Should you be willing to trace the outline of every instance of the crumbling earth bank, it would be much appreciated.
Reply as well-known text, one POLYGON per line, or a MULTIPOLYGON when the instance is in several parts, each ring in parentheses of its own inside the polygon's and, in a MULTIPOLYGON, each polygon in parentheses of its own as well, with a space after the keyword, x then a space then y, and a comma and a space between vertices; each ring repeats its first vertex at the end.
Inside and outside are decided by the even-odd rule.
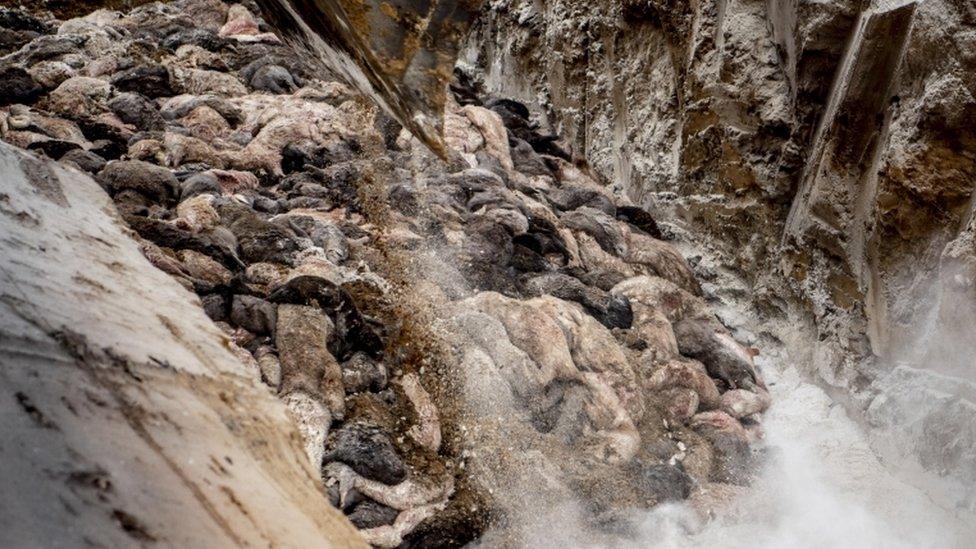
MULTIPOLYGON (((62 200, 50 179, 4 178, 5 197, 21 196, 3 209, 6 222, 81 255, 64 265, 72 284, 106 288, 101 302, 60 297, 68 313, 89 305, 128 315, 154 315, 169 337, 127 321, 123 332, 94 325, 86 332, 109 341, 85 346, 105 363, 106 376, 134 375, 156 399, 155 380, 105 348, 121 345, 164 372, 183 371, 220 349, 222 363, 250 392, 279 397, 267 414, 289 413, 299 433, 307 464, 319 471, 325 496, 302 494, 292 504, 337 507, 373 546, 458 546, 478 537, 490 526, 509 543, 524 543, 520 522, 525 494, 580 503, 593 536, 627 536, 629 509, 724 491, 718 487, 747 483, 759 457, 754 450, 769 399, 751 350, 738 343, 712 313, 689 264, 663 237, 652 215, 595 180, 590 170, 532 124, 522 103, 456 86, 444 123, 449 161, 439 159, 369 102, 305 64, 268 32, 252 6, 211 1, 145 5, 126 13, 100 11, 67 22, 10 15, 11 26, 35 28, 1 60, 0 138, 31 153, 10 153, 10 158, 53 158, 79 182, 71 189, 98 203, 87 176, 101 185, 147 261, 172 278, 164 285, 127 277, 128 290, 112 290, 98 270, 114 264, 97 237, 71 236, 61 224, 30 216, 31 201, 62 200), (91 249, 70 246, 68 238, 82 238, 91 249)), ((202 540, 168 515, 154 515, 158 502, 138 501, 116 525, 126 535, 166 539, 172 530, 202 540)), ((193 452, 249 440, 258 447, 294 431, 283 424, 265 437, 201 441, 177 427, 158 446, 177 467, 193 452)), ((55 300, 52 287, 20 284, 5 292, 23 310, 55 300)), ((229 495, 260 528, 282 527, 272 505, 255 512, 229 495)), ((143 407, 163 424, 180 409, 181 393, 169 400, 173 412, 154 402, 143 407)), ((198 382, 191 389, 245 406, 248 401, 198 382)), ((51 249, 32 248, 40 273, 60 259, 51 249)), ((37 398, 21 408, 21 421, 46 413, 37 398)), ((253 532, 224 524, 230 539, 251 540, 253 532)), ((99 416, 85 421, 118 429, 119 416, 99 416)), ((100 205, 91 212, 92 224, 114 216, 100 205)), ((297 468, 293 441, 281 457, 297 468)), ((240 421, 224 417, 225 428, 240 434, 240 421)), ((332 515, 314 511, 313 522, 332 515)))
POLYGON ((564 146, 588 160, 598 176, 668 223, 665 228, 707 252, 699 275, 727 267, 749 281, 757 317, 770 320, 770 335, 791 331, 792 317, 811 316, 814 326, 806 338, 818 342, 813 353, 795 358, 844 395, 879 426, 907 424, 915 435, 904 437, 904 430, 880 436, 901 438, 899 453, 913 455, 935 472, 973 484, 972 397, 963 396, 951 415, 903 398, 914 388, 944 400, 971 393, 973 374, 972 319, 976 317, 972 200, 976 170, 973 129, 976 113, 976 58, 972 55, 976 18, 971 2, 955 0, 903 1, 686 1, 628 0, 617 2, 489 0, 465 50, 463 68, 487 90, 529 103, 538 122, 563 138, 564 146), (954 449, 944 457, 929 456, 931 446, 954 449))

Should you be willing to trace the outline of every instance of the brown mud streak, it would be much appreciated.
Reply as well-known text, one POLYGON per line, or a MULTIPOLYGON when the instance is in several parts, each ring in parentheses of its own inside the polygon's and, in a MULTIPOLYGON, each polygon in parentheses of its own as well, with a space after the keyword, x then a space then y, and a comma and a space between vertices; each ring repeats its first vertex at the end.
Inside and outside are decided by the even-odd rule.
MULTIPOLYGON (((385 297, 368 294, 353 288, 348 289, 358 305, 370 314, 378 316, 385 325, 394 327, 386 342, 386 353, 404 373, 414 373, 418 375, 425 390, 429 392, 439 414, 442 442, 439 454, 447 463, 448 470, 455 478, 455 488, 442 515, 453 508, 459 510, 468 523, 482 529, 487 528, 487 499, 455 464, 459 462, 464 438, 460 428, 463 422, 463 406, 459 399, 460 374, 451 366, 450 351, 446 344, 431 328, 436 320, 443 317, 435 306, 416 292, 416 281, 422 278, 416 269, 408 251, 397 246, 387 238, 392 218, 386 190, 392 167, 388 162, 371 162, 357 185, 357 194, 366 217, 378 230, 375 247, 380 253, 382 261, 373 266, 393 287, 392 295, 385 297)), ((385 149, 378 135, 364 143, 363 158, 381 158, 385 149)), ((406 458, 414 464, 427 460, 427 452, 418 449, 406 458)), ((407 418, 409 424, 416 420, 412 405, 404 405, 410 410, 397 410, 398 416, 407 418)), ((436 465, 428 462, 422 465, 428 470, 436 465)), ((401 426, 405 435, 408 426, 401 426)), ((406 402, 410 399, 397 399, 406 402)))

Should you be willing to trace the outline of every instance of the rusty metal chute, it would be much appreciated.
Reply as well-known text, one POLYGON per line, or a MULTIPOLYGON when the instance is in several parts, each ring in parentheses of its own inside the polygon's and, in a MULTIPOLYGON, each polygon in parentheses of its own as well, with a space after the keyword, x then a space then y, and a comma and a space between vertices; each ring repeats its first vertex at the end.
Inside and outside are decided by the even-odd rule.
POLYGON ((445 154, 442 134, 444 104, 459 46, 477 15, 483 0, 258 0, 265 17, 283 39, 298 51, 325 65, 360 91, 372 97, 403 125, 440 156, 445 154))

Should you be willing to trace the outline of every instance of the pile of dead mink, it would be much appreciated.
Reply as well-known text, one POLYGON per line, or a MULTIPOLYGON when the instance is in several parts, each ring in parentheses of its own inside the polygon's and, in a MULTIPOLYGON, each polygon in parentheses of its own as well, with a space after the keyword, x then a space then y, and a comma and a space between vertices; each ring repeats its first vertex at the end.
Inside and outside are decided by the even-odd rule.
POLYGON ((504 522, 505 490, 484 490, 493 456, 476 457, 475 446, 488 440, 458 427, 497 415, 500 401, 520 429, 507 441, 556 461, 562 480, 597 515, 618 506, 647 506, 663 500, 686 498, 707 483, 743 482, 751 467, 750 445, 760 434, 760 415, 769 402, 748 350, 738 345, 710 312, 691 268, 663 238, 653 218, 592 178, 566 154, 555 137, 539 131, 522 103, 481 95, 460 79, 444 123, 451 161, 437 159, 388 117, 328 74, 297 58, 263 25, 253 4, 180 0, 143 6, 124 14, 105 10, 65 22, 4 8, 0 15, 0 138, 88 173, 110 194, 148 259, 199 296, 206 313, 226 332, 248 375, 259 376, 285 402, 297 421, 310 459, 321 468, 329 495, 374 546, 461 545, 480 535, 485 524, 468 515, 466 489, 504 522), (461 384, 454 394, 465 414, 439 409, 444 390, 432 388, 438 374, 417 363, 404 318, 427 309, 434 320, 427 335, 439 333, 461 384), (618 477, 627 480, 610 494, 580 488, 618 477))

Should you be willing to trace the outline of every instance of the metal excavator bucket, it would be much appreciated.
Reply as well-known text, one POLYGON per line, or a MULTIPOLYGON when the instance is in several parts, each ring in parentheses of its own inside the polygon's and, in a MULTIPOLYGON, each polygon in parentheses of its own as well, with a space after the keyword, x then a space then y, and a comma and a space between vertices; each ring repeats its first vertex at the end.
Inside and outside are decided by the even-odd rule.
POLYGON ((460 45, 477 15, 483 0, 258 0, 265 17, 283 39, 298 51, 322 63, 360 91, 371 96, 402 124, 436 153, 444 158, 443 115, 446 93, 460 45))

